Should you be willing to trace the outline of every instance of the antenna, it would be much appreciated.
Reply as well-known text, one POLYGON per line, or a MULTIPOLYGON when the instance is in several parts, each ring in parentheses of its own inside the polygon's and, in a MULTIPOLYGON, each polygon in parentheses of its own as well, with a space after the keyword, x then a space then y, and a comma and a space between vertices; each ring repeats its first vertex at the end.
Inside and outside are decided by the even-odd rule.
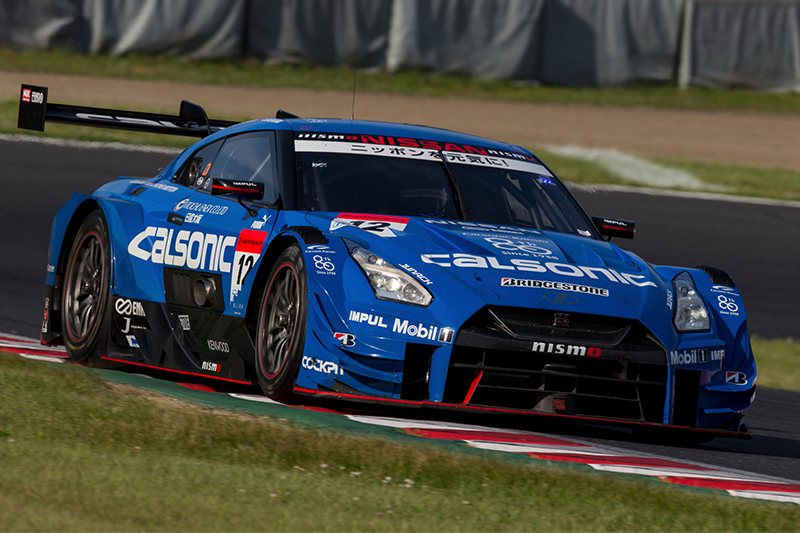
POLYGON ((351 121, 355 120, 354 119, 355 96, 356 92, 356 77, 357 73, 358 55, 358 48, 356 48, 355 53, 356 57, 355 58, 356 60, 354 66, 354 70, 353 93, 352 102, 351 115, 351 121))

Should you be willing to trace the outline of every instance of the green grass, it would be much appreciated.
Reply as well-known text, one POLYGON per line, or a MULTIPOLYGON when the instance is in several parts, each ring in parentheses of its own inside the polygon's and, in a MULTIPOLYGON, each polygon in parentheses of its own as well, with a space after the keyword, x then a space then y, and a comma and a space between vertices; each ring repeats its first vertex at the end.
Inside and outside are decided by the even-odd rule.
MULTIPOLYGON (((800 113, 800 99, 790 93, 760 93, 741 90, 717 91, 697 88, 683 91, 671 85, 648 85, 610 89, 537 86, 509 81, 492 81, 412 71, 391 74, 380 72, 359 72, 357 84, 360 91, 381 92, 446 97, 459 97, 536 103, 577 104, 604 106, 648 107, 703 110, 745 110, 782 113, 800 113)), ((95 55, 82 55, 62 50, 19 52, 0 47, 0 70, 23 72, 36 72, 149 80, 164 80, 208 84, 337 90, 352 91, 353 73, 350 68, 327 68, 302 65, 267 65, 257 60, 194 61, 173 57, 151 57, 132 55, 117 58, 95 55)))
POLYGON ((758 385, 762 386, 789 390, 800 391, 800 342, 790 339, 778 339, 770 340, 758 338, 752 338, 751 343, 755 357, 758 373, 758 385))
POLYGON ((418 447, 296 427, 286 420, 211 411, 130 387, 108 384, 96 374, 63 365, 50 365, 0 353, 0 531, 190 530, 449 531, 595 530, 600 531, 790 531, 800 523, 800 509, 795 505, 738 500, 719 492, 681 489, 653 481, 566 467, 552 468, 448 452, 422 443, 418 447))

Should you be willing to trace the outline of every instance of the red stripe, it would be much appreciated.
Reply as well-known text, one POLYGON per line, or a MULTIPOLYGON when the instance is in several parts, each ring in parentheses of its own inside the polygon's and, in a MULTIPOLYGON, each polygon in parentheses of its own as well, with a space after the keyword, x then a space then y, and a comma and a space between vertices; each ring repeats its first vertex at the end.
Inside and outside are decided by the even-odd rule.
POLYGON ((55 353, 47 351, 33 350, 29 349, 14 347, 4 347, 0 346, 0 351, 5 351, 10 353, 30 355, 34 355, 47 356, 57 358, 67 358, 70 357, 66 354, 55 353))
POLYGON ((453 440, 475 440, 501 443, 503 442, 548 445, 554 445, 585 448, 590 446, 573 443, 557 439, 529 434, 518 434, 505 432, 485 431, 449 430, 435 430, 415 428, 405 430, 410 433, 419 436, 436 439, 453 440))
POLYGON ((675 484, 686 486, 727 490, 777 491, 785 492, 800 493, 800 485, 752 481, 719 480, 698 478, 692 478, 672 477, 666 476, 659 479, 675 484))
POLYGON ((219 377, 203 374, 177 370, 151 365, 141 363, 122 360, 106 357, 101 357, 101 359, 110 361, 138 366, 160 370, 177 373, 202 377, 211 379, 215 379, 234 383, 252 385, 253 383, 246 381, 242 381, 226 378, 219 377))
POLYGON ((483 374, 483 370, 475 372, 477 373, 469 389, 463 402, 463 404, 468 404, 474 394, 475 390, 478 385, 483 374))
POLYGON ((652 458, 621 456, 594 456, 570 454, 546 453, 528 453, 532 457, 538 459, 557 462, 565 462, 585 464, 604 464, 634 466, 675 468, 714 472, 714 469, 690 465, 672 461, 652 458))
POLYGON ((226 389, 216 388, 201 384, 187 383, 176 382, 176 384, 195 390, 213 392, 226 393, 230 391, 226 389))

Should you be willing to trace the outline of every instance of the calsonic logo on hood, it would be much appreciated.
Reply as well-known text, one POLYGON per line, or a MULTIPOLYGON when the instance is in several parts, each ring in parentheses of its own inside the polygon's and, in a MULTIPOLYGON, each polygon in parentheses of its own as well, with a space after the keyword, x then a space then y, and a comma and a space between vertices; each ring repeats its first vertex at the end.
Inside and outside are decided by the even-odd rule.
POLYGON ((340 213, 331 223, 330 228, 330 232, 345 226, 351 226, 374 233, 383 237, 393 237, 397 235, 393 231, 404 231, 408 223, 409 218, 383 215, 346 213, 340 213))
POLYGON ((185 266, 191 269, 209 270, 230 273, 232 264, 226 260, 227 250, 235 246, 237 237, 219 235, 197 231, 181 230, 176 232, 173 228, 166 228, 149 226, 133 238, 128 247, 128 253, 132 256, 145 261, 177 267, 185 266), (144 241, 149 238, 153 240, 149 249, 142 248, 144 241))
POLYGON ((602 276, 612 282, 635 285, 639 287, 656 286, 653 281, 642 281, 646 276, 620 272, 610 268, 580 266, 562 263, 548 262, 543 265, 538 261, 529 259, 510 259, 461 253, 453 254, 422 254, 421 258, 423 262, 445 267, 474 268, 491 269, 503 271, 521 271, 543 273, 548 271, 558 275, 579 278, 584 276, 593 279, 598 279, 602 276), (506 264, 500 261, 508 261, 506 264))

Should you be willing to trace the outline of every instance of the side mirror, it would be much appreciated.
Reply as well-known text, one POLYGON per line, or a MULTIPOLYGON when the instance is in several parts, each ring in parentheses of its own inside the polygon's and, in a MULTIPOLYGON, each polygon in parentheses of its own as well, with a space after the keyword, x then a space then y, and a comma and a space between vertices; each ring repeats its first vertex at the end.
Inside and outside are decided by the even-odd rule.
POLYGON ((601 235, 609 237, 618 237, 628 239, 633 239, 635 235, 635 231, 636 223, 633 221, 614 219, 603 217, 592 217, 593 222, 597 228, 601 235))
POLYGON ((211 189, 212 195, 235 195, 238 197, 259 200, 263 199, 264 193, 264 184, 260 182, 241 181, 213 178, 211 189))

